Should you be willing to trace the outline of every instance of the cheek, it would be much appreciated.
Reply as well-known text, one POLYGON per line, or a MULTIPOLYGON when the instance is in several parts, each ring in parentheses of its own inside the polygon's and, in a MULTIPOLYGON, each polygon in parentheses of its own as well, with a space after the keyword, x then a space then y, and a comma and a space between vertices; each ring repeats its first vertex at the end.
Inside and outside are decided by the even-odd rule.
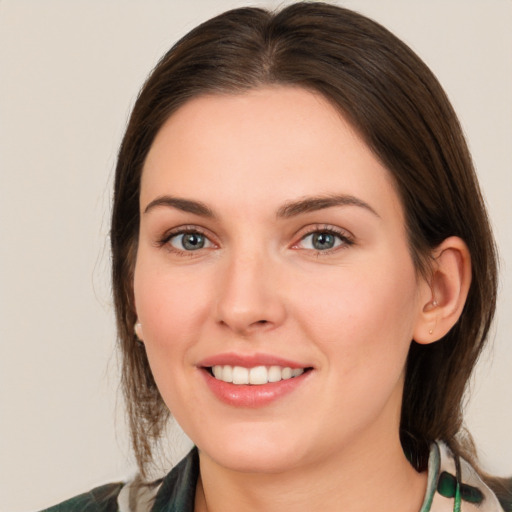
POLYGON ((180 322, 176 322, 176 317, 186 320, 197 307, 197 297, 204 295, 206 282, 203 275, 193 270, 183 270, 178 267, 174 267, 166 262, 164 257, 152 257, 141 251, 138 256, 134 276, 134 290, 137 313, 141 322, 146 319, 144 323, 152 326, 165 325, 172 322, 176 328, 180 322))
POLYGON ((295 315, 303 319, 303 329, 307 329, 310 337, 316 340, 330 355, 330 361, 338 365, 347 373, 363 368, 370 372, 382 372, 384 368, 388 368, 395 374, 402 371, 412 337, 417 314, 417 297, 416 276, 412 262, 404 258, 403 261, 389 261, 387 265, 377 261, 373 265, 349 266, 339 269, 324 280, 308 283, 309 293, 301 301, 300 308, 307 313, 295 315))
POLYGON ((193 391, 188 383, 195 369, 190 359, 190 351, 201 337, 201 329, 204 324, 205 310, 198 297, 207 297, 204 279, 195 279, 185 273, 174 270, 170 273, 169 268, 160 268, 154 260, 147 264, 141 256, 136 265, 134 280, 134 291, 138 318, 142 325, 145 349, 153 376, 164 401, 179 421, 179 412, 183 409, 182 396, 188 396, 191 401, 198 398, 190 395, 193 391))
POLYGON ((146 263, 143 254, 136 264, 134 280, 134 290, 137 314, 143 328, 144 341, 153 371, 156 373, 158 364, 165 360, 167 366, 175 362, 184 360, 186 348, 201 336, 201 330, 204 325, 208 312, 207 304, 210 298, 208 279, 204 276, 175 269, 171 270, 164 265, 160 266, 153 261, 146 263))

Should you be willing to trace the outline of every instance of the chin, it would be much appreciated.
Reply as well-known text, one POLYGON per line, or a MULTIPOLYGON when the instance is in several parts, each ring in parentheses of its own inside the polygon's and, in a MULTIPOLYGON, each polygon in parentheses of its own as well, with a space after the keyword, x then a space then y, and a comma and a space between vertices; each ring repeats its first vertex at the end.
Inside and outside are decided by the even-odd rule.
POLYGON ((260 433, 247 436, 230 436, 226 442, 215 442, 211 439, 204 444, 198 444, 199 451, 224 468, 234 471, 248 473, 280 473, 294 468, 301 464, 304 454, 304 447, 290 439, 290 436, 264 435, 260 433))
POLYGON ((282 473, 293 469, 299 465, 297 461, 292 460, 281 452, 269 453, 263 450, 253 451, 234 450, 226 453, 214 453, 213 455, 207 454, 214 462, 223 467, 232 471, 243 473, 274 474, 282 473))

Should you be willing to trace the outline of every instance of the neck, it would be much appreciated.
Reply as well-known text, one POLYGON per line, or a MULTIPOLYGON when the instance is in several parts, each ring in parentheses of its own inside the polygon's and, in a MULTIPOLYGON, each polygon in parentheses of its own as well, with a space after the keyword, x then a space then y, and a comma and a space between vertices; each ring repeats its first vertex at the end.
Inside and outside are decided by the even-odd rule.
POLYGON ((396 512, 420 510, 426 486, 426 474, 418 474, 404 456, 398 436, 386 436, 381 435, 372 440, 365 438, 356 443, 349 443, 346 448, 336 453, 282 473, 242 473, 220 466, 205 454, 200 453, 200 476, 196 493, 196 512, 229 512, 243 510, 249 512, 257 511, 276 512, 295 509, 312 511, 341 510, 360 512, 385 508, 396 512))

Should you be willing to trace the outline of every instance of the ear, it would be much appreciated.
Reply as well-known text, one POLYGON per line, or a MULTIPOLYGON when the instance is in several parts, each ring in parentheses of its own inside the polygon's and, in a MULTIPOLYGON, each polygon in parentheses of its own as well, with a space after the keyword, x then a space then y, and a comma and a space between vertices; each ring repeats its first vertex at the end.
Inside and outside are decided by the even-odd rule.
POLYGON ((421 344, 428 344, 436 341, 446 335, 455 324, 461 315, 469 290, 471 282, 471 259, 469 251, 464 241, 458 237, 449 237, 440 244, 433 252, 433 266, 428 285, 427 292, 422 293, 422 307, 414 331, 414 340, 421 344))
POLYGON ((135 323, 134 326, 134 332, 136 337, 138 341, 143 342, 143 338, 142 325, 140 321, 138 319, 137 310, 134 291, 133 284, 133 279, 132 282, 132 288, 131 290, 134 310, 137 318, 135 323))
POLYGON ((134 329, 135 334, 138 340, 142 342, 143 342, 143 338, 142 325, 138 320, 135 324, 134 329))

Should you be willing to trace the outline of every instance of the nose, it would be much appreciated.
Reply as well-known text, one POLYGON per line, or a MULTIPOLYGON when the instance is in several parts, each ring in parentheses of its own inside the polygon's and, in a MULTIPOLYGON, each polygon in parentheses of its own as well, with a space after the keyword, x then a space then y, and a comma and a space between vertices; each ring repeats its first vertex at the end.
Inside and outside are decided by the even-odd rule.
POLYGON ((248 336, 254 333, 274 329, 283 323, 286 317, 286 311, 283 288, 279 286, 279 265, 263 252, 231 257, 226 263, 225 270, 218 275, 219 282, 216 313, 218 323, 230 329, 235 333, 242 336, 248 336))

